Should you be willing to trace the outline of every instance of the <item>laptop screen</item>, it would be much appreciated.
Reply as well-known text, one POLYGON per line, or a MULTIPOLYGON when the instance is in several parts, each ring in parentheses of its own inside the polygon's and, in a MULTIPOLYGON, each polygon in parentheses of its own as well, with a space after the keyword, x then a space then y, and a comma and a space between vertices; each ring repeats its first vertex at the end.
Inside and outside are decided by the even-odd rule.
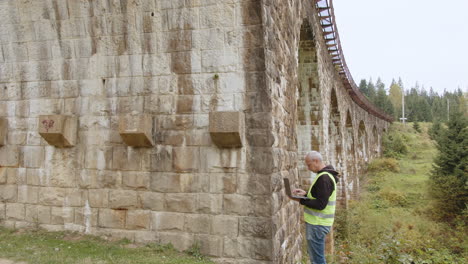
POLYGON ((290 186, 289 179, 287 178, 282 179, 284 180, 285 189, 287 196, 291 197, 292 195, 290 186))

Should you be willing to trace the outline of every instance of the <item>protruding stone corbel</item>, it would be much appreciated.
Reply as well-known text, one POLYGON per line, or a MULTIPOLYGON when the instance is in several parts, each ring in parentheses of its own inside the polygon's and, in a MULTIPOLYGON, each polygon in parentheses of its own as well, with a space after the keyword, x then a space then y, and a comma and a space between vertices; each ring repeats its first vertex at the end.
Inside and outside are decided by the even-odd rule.
POLYGON ((6 143, 6 137, 7 133, 8 123, 7 119, 3 117, 0 117, 0 147, 5 145, 6 143))
POLYGON ((151 115, 147 114, 128 114, 130 115, 121 116, 119 119, 119 133, 125 143, 130 146, 137 147, 150 147, 154 145, 152 135, 153 119, 151 115))
POLYGON ((209 118, 209 130, 211 138, 216 145, 220 147, 243 147, 243 136, 245 128, 244 120, 244 116, 243 112, 211 112, 209 118))
POLYGON ((39 134, 51 145, 58 147, 71 147, 76 145, 77 125, 77 118, 73 116, 61 115, 40 115, 39 118, 39 134))

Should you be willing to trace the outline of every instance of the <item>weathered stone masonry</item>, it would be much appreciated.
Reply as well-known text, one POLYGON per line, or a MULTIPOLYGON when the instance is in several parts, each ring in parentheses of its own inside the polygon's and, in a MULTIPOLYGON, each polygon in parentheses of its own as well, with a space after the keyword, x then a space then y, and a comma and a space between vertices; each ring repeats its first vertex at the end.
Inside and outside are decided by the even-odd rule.
POLYGON ((339 189, 341 207, 359 193, 359 172, 365 163, 380 153, 381 135, 388 122, 372 114, 353 100, 332 62, 322 32, 314 0, 6 0, 0 2, 0 220, 2 225, 12 227, 39 227, 51 230, 71 230, 106 236, 123 237, 139 242, 171 243, 181 251, 198 242, 203 253, 215 257, 219 263, 296 263, 301 257, 301 211, 298 205, 288 200, 283 191, 282 178, 287 177, 297 185, 308 185, 310 174, 303 165, 303 154, 312 149, 318 150, 343 173, 339 189))

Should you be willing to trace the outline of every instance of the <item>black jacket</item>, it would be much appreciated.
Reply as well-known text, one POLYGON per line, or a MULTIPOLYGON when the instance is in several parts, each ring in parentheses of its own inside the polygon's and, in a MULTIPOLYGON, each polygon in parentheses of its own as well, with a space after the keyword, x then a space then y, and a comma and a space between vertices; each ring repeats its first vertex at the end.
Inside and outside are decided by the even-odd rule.
MULTIPOLYGON (((321 210, 325 209, 328 203, 329 198, 335 189, 333 182, 328 175, 321 175, 317 180, 313 186, 311 190, 311 195, 317 199, 310 200, 312 199, 301 199, 300 204, 314 209, 321 210)), ((338 183, 338 177, 339 173, 335 170, 333 166, 329 165, 316 173, 318 174, 322 172, 328 172, 333 175, 336 183, 338 183)))

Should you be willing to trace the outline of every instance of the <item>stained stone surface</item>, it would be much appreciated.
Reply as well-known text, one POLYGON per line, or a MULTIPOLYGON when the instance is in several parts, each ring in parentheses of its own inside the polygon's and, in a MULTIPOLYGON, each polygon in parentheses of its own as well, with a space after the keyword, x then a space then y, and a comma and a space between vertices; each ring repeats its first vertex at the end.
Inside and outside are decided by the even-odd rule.
POLYGON ((8 129, 8 120, 5 118, 0 117, 0 147, 4 146, 6 142, 6 138, 8 129))
POLYGON ((17 167, 19 166, 20 156, 20 150, 18 146, 4 146, 0 148, 0 167, 17 167))
POLYGON ((0 148, 0 224, 9 227, 39 227, 54 231, 67 230, 145 242, 171 243, 181 251, 198 242, 202 253, 211 256, 219 263, 256 264, 299 263, 303 254, 302 211, 298 204, 287 199, 282 186, 282 178, 288 177, 294 186, 307 188, 313 176, 304 165, 303 157, 309 150, 319 150, 330 164, 334 165, 342 174, 338 188, 339 209, 359 195, 359 175, 366 163, 380 154, 381 134, 390 125, 354 103, 332 63, 314 5, 315 1, 305 0, 215 0, 56 1, 44 0, 26 1, 0 0, 0 117, 8 120, 8 127, 0 148), (75 118, 76 136, 67 133, 68 116, 75 118), (125 131, 136 129, 130 137, 122 137, 119 128, 123 123, 125 131), (137 117, 135 122, 122 122, 124 116, 137 117), (223 117, 227 122, 216 121, 218 113, 223 117), (228 141, 223 133, 231 133, 228 141))

